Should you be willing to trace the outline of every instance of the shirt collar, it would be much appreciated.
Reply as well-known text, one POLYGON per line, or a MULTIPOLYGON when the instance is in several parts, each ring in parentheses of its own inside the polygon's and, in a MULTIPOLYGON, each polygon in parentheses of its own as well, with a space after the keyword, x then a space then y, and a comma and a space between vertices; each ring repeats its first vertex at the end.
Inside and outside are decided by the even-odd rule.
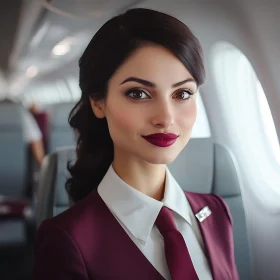
POLYGON ((98 192, 105 203, 110 210, 134 237, 141 240, 145 244, 149 236, 156 219, 163 205, 174 211, 191 224, 191 221, 189 213, 189 205, 185 195, 180 187, 167 168, 166 169, 166 181, 164 198, 162 201, 158 201, 144 194, 125 183, 115 172, 111 165, 98 187, 98 192))
POLYGON ((164 205, 172 210, 182 217, 185 221, 192 225, 190 215, 190 206, 188 201, 184 192, 172 175, 169 170, 170 169, 166 168, 166 175, 165 192, 164 197, 162 201, 164 205))

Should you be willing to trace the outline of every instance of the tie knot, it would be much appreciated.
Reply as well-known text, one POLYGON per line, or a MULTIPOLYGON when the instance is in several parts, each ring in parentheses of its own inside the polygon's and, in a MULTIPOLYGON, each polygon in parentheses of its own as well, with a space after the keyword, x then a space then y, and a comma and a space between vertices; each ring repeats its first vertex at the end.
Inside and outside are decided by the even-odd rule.
POLYGON ((173 215, 173 211, 170 209, 164 206, 163 206, 160 211, 155 223, 159 230, 161 234, 162 234, 167 231, 173 230, 177 230, 173 215))

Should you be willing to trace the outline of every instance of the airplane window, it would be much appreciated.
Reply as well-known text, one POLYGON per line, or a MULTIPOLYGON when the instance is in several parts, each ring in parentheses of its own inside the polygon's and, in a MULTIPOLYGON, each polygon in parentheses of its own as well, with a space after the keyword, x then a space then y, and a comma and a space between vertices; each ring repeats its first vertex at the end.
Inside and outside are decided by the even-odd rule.
POLYGON ((254 135, 254 145, 251 145, 251 149, 257 150, 259 155, 263 158, 264 149, 258 149, 264 146, 267 153, 268 151, 280 164, 280 150, 278 138, 271 113, 264 91, 258 78, 251 64, 245 55, 238 49, 229 43, 221 42, 214 47, 213 52, 213 68, 215 76, 220 78, 214 79, 220 92, 219 97, 227 107, 228 114, 225 114, 225 118, 231 114, 231 119, 225 120, 233 125, 231 132, 234 137, 243 137, 243 139, 253 139, 251 135, 254 135))
POLYGON ((276 156, 276 158, 279 164, 280 164, 280 153, 278 137, 276 131, 274 123, 271 112, 269 106, 269 105, 262 87, 260 82, 257 79, 257 89, 260 112, 262 117, 263 126, 265 130, 268 140, 276 156))

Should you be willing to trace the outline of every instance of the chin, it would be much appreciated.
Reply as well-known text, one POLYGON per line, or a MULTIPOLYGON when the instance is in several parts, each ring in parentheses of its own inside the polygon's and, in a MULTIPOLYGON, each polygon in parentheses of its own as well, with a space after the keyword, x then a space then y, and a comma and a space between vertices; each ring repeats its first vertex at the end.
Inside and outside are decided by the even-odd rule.
POLYGON ((146 157, 146 161, 152 164, 169 164, 171 163, 176 159, 177 155, 177 154, 175 155, 170 153, 167 155, 162 154, 160 155, 154 155, 156 156, 150 155, 147 159, 146 157))

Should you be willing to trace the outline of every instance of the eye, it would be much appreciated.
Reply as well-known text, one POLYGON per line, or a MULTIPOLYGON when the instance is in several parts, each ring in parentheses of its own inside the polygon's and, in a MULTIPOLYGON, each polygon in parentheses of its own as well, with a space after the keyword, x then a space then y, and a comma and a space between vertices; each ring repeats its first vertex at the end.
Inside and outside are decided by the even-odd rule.
POLYGON ((136 100, 137 99, 147 99, 145 98, 149 97, 149 95, 141 89, 133 89, 129 90, 126 94, 126 96, 130 96, 129 97, 136 100))
POLYGON ((173 96, 173 98, 185 100, 189 99, 194 93, 189 90, 183 90, 176 92, 173 96))

